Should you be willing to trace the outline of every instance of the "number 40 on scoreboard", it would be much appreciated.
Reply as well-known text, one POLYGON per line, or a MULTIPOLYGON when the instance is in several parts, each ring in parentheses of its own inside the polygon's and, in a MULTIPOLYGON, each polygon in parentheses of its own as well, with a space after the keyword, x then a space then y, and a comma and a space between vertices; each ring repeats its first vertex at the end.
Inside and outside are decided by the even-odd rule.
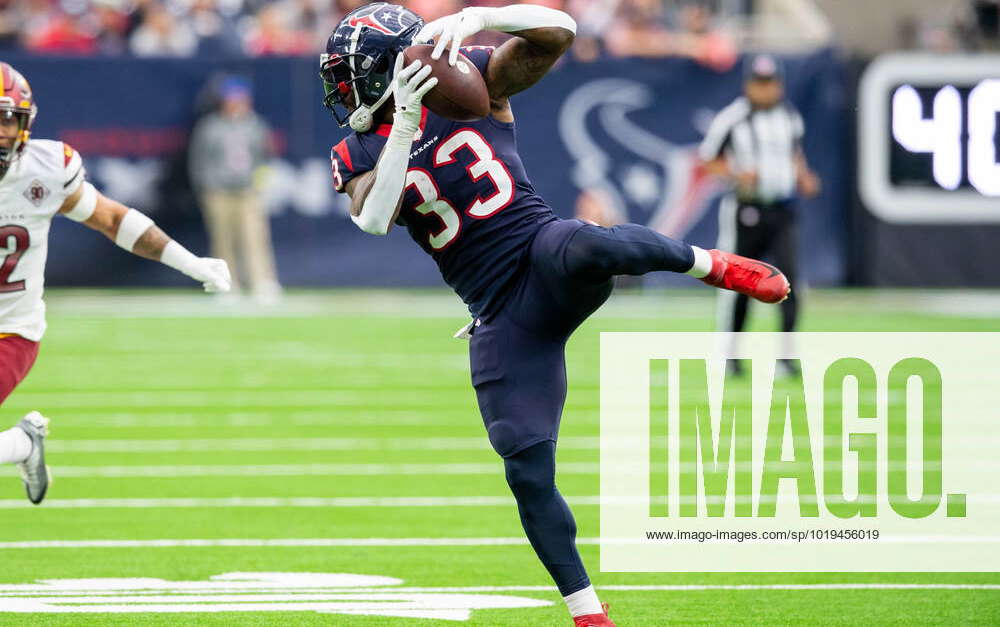
POLYGON ((882 56, 870 65, 862 79, 859 92, 858 159, 861 197, 869 209, 884 220, 899 223, 1000 223, 1000 65, 1000 55, 946 56, 912 53, 897 53, 882 56))
POLYGON ((1000 196, 1000 166, 997 162, 996 136, 997 132, 997 115, 1000 110, 1000 79, 984 79, 974 86, 965 97, 955 85, 929 88, 933 93, 931 116, 927 116, 920 92, 912 85, 901 85, 893 94, 891 108, 892 132, 894 140, 907 150, 914 153, 928 153, 932 155, 933 179, 940 187, 949 190, 956 190, 963 184, 963 157, 969 183, 982 194, 988 196, 1000 196), (964 134, 966 119, 968 123, 968 135, 964 134))

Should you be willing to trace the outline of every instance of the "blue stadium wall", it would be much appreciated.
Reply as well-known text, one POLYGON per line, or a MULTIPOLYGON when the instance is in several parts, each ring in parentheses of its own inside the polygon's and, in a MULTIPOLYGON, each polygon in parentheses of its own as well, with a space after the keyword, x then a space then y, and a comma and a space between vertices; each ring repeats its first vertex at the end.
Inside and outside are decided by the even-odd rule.
MULTIPOLYGON (((238 73, 252 80, 257 108, 273 127, 278 151, 262 196, 270 212, 280 278, 287 285, 439 286, 440 280, 433 264, 400 228, 384 239, 359 233, 346 216, 345 200, 333 192, 330 179, 329 150, 344 134, 321 105, 321 88, 312 59, 196 60, 81 59, 8 57, 30 80, 40 108, 34 136, 66 140, 83 154, 90 177, 104 192, 151 214, 167 231, 200 253, 208 253, 198 205, 188 183, 185 161, 189 131, 207 104, 210 83, 223 73, 238 73)), ((713 115, 740 93, 740 70, 720 75, 684 59, 612 60, 591 64, 563 63, 535 87, 513 98, 520 150, 534 185, 560 216, 571 216, 582 191, 599 197, 628 219, 707 247, 714 245, 718 230, 717 209, 723 189, 698 168, 694 152, 713 115)), ((839 284, 845 279, 850 170, 844 65, 832 49, 787 59, 788 97, 801 110, 807 126, 806 155, 825 181, 822 197, 801 203, 800 242, 806 276, 812 284, 839 284)), ((181 285, 184 279, 158 265, 128 256, 99 236, 59 218, 52 228, 48 276, 49 285, 181 285)), ((669 284, 678 278, 660 275, 646 280, 652 284, 669 284)))

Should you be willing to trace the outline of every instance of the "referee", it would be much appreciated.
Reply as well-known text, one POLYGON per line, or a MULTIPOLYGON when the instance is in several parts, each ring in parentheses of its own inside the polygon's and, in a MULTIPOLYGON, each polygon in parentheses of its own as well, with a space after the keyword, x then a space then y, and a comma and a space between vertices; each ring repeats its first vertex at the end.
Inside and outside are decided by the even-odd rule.
MULTIPOLYGON (((721 204, 718 248, 753 258, 769 257, 786 274, 793 288, 788 298, 781 304, 782 330, 787 332, 795 330, 799 298, 795 227, 795 196, 813 197, 820 192, 820 179, 809 169, 801 146, 804 130, 802 118, 792 105, 784 100, 782 69, 775 57, 763 54, 752 57, 745 67, 744 94, 718 113, 700 147, 700 156, 709 172, 732 183, 735 191, 726 197, 721 204)), ((730 292, 720 293, 718 325, 721 331, 742 331, 747 317, 748 297, 730 292)), ((734 362, 734 370, 739 371, 738 362, 734 362)))

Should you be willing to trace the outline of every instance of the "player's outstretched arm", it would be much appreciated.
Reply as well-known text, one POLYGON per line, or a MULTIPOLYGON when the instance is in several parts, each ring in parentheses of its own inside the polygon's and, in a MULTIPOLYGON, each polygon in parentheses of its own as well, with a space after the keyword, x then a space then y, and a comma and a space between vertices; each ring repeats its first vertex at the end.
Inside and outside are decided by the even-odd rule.
POLYGON ((207 292, 225 292, 231 290, 231 277, 226 261, 210 258, 199 258, 170 238, 146 216, 102 195, 89 183, 85 183, 68 197, 60 209, 60 213, 101 233, 129 252, 165 264, 202 283, 207 292))
POLYGON ((494 30, 517 35, 499 47, 494 53, 487 68, 486 82, 490 96, 495 105, 509 97, 530 87, 543 77, 557 60, 571 45, 575 37, 576 23, 569 15, 561 11, 536 5, 519 4, 502 7, 469 7, 456 14, 444 17, 427 24, 417 36, 416 41, 421 42, 437 38, 437 44, 431 58, 439 59, 445 49, 449 49, 449 64, 455 65, 463 40, 483 30, 494 30))

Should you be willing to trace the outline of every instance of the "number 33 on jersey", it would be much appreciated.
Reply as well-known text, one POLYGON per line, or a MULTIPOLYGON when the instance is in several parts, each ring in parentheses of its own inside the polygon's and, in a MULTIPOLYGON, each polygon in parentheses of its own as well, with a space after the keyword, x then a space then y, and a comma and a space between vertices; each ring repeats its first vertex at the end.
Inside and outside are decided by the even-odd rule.
MULTIPOLYGON (((425 108, 418 133, 412 145, 404 195, 398 222, 406 226, 412 238, 434 258, 445 280, 469 306, 474 315, 490 307, 498 296, 494 286, 504 286, 516 271, 519 260, 515 251, 524 250, 539 223, 554 219, 552 212, 534 191, 517 153, 513 123, 504 123, 490 117, 474 122, 457 122, 440 117, 425 108)), ((349 180, 374 168, 392 126, 384 125, 368 133, 350 135, 331 150, 334 186, 340 192, 349 180)), ((463 49, 471 62, 484 74, 492 49, 463 49)))

